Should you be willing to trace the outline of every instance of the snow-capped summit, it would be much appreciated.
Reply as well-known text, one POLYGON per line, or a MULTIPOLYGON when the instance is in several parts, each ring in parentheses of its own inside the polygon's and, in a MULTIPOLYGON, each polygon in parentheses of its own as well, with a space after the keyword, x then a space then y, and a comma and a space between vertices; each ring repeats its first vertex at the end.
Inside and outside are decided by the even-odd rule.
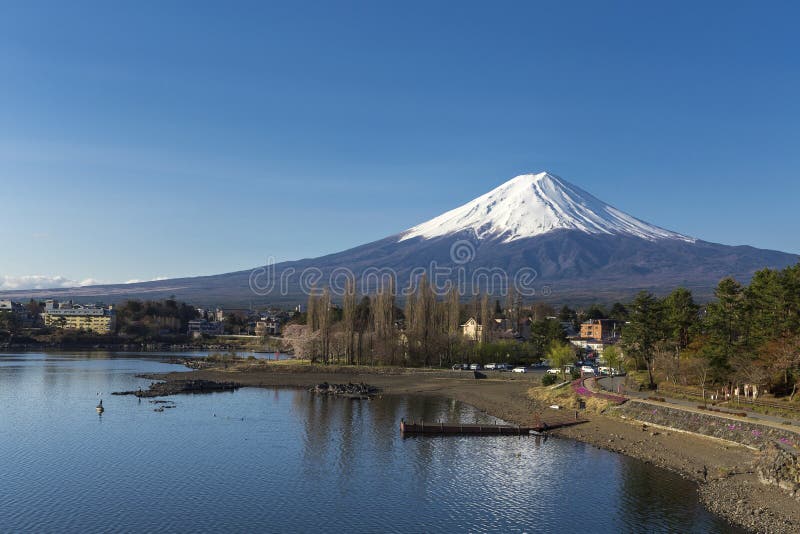
POLYGON ((623 212, 553 174, 544 172, 537 174, 527 174, 518 176, 470 202, 401 233, 399 242, 418 237, 429 239, 471 230, 478 239, 490 238, 508 242, 537 236, 557 230, 576 230, 591 234, 625 235, 638 237, 651 241, 666 239, 695 242, 695 239, 649 224, 623 212))

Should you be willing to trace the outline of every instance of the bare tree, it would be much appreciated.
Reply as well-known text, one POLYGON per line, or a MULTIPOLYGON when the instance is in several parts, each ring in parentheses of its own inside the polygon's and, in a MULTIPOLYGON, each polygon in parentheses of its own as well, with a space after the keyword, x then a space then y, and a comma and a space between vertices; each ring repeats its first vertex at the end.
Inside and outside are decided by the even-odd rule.
POLYGON ((701 387, 703 400, 705 404, 706 385, 708 382, 712 369, 709 359, 702 357, 694 357, 687 361, 685 367, 691 374, 697 383, 701 387))
POLYGON ((342 321, 343 325, 344 349, 346 360, 348 364, 353 364, 355 351, 356 313, 356 301, 355 284, 354 280, 349 279, 347 282, 345 292, 343 299, 343 317, 342 321))
POLYGON ((492 326, 494 322, 491 313, 489 302, 489 295, 485 293, 481 296, 480 303, 480 323, 482 324, 483 332, 483 341, 488 343, 491 339, 492 326))
POLYGON ((381 285, 371 300, 372 320, 372 338, 374 342, 373 361, 376 354, 384 363, 396 364, 396 356, 398 352, 395 319, 395 298, 394 281, 390 280, 386 285, 381 285))
POLYGON ((676 350, 673 344, 666 342, 657 342, 653 349, 653 369, 663 373, 666 380, 676 385, 681 371, 680 361, 676 354, 676 350))

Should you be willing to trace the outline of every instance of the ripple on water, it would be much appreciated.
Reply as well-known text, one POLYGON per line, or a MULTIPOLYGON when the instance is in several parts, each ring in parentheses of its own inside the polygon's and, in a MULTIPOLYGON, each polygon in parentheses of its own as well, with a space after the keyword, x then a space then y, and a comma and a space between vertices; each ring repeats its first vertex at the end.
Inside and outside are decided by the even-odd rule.
POLYGON ((151 360, 54 358, 42 354, 0 356, 0 530, 48 532, 167 531, 302 532, 732 532, 731 528, 705 511, 698 503, 693 484, 645 464, 571 441, 510 437, 400 437, 397 424, 401 417, 489 422, 494 420, 464 404, 433 399, 389 396, 369 402, 314 397, 300 390, 242 389, 234 393, 175 396, 176 408, 156 414, 152 404, 129 397, 107 396, 114 389, 133 389, 144 383, 134 374, 174 368, 151 360), (101 418, 94 411, 98 392, 103 393, 105 412, 101 418))

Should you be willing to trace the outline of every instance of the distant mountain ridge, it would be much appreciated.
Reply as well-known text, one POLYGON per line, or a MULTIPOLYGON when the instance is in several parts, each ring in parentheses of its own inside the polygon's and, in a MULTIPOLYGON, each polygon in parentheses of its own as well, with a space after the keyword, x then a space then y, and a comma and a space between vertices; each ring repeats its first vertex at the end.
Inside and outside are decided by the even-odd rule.
MULTIPOLYGON (((172 295, 197 304, 239 306, 254 304, 286 304, 303 302, 311 287, 341 286, 343 273, 354 277, 363 291, 373 290, 379 273, 392 272, 400 290, 423 271, 431 277, 441 271, 447 280, 469 280, 504 272, 509 284, 516 284, 519 278, 525 278, 524 297, 570 303, 624 299, 643 289, 662 294, 680 285, 693 290, 699 298, 708 298, 720 279, 729 275, 746 282, 755 271, 766 267, 781 268, 797 263, 797 255, 745 246, 730 246, 707 242, 658 227, 625 213, 555 175, 546 172, 518 176, 474 200, 398 234, 334 254, 231 273, 130 284, 120 284, 63 289, 4 292, 5 298, 75 298, 81 300, 119 301, 128 298, 161 298, 172 295)), ((472 287, 461 287, 468 294, 472 287)))

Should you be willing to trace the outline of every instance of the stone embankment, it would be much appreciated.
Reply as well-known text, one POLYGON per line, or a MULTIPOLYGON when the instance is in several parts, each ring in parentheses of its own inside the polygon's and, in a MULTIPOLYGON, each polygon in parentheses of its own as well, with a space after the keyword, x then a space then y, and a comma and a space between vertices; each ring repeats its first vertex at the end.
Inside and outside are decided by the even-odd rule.
POLYGON ((789 426, 785 429, 745 420, 741 417, 720 415, 676 408, 660 404, 640 402, 632 400, 614 411, 618 414, 626 418, 729 441, 755 448, 759 448, 766 444, 774 441, 792 447, 800 448, 800 434, 789 426))

